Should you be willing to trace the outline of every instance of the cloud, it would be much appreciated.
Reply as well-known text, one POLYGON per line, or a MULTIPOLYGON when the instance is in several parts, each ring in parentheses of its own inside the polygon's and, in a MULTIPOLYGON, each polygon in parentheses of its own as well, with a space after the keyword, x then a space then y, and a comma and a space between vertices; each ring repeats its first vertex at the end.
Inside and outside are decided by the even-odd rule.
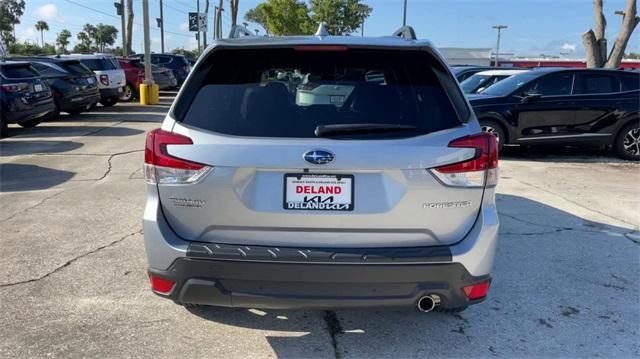
POLYGON ((160 36, 153 36, 155 37, 151 37, 151 42, 154 44, 159 44, 161 43, 161 39, 160 36))
POLYGON ((38 7, 36 11, 36 15, 41 18, 46 19, 54 19, 59 18, 58 7, 54 4, 45 4, 45 5, 38 7))
POLYGON ((188 23, 189 22, 184 22, 180 23, 179 27, 181 31, 188 31, 189 28, 188 23))
POLYGON ((577 47, 577 45, 575 44, 564 43, 561 47, 562 50, 570 52, 575 52, 577 47))
POLYGON ((16 38, 20 41, 26 41, 33 42, 40 41, 40 33, 33 27, 29 27, 25 28, 17 28, 16 34, 16 38))

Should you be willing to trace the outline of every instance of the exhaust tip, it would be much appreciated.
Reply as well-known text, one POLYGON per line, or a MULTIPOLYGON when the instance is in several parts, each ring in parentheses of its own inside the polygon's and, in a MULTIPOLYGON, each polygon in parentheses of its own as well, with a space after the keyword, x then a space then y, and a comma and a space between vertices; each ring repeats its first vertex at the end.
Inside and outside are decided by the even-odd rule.
POLYGON ((418 299, 417 304, 417 308, 422 312, 427 313, 433 311, 440 302, 440 297, 436 295, 432 294, 431 295, 427 295, 422 297, 418 299))

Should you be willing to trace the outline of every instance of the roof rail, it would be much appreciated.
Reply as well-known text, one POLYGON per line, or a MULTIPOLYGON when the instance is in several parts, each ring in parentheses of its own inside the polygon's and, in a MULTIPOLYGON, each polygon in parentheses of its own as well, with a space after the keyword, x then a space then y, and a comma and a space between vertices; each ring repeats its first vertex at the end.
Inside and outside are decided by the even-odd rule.
POLYGON ((410 40, 415 40, 417 39, 416 34, 414 30, 411 26, 402 26, 402 27, 395 31, 392 35, 392 36, 399 37, 410 40))
POLYGON ((236 25, 231 28, 229 35, 229 38, 237 38, 251 36, 255 36, 245 27, 240 25, 236 25))

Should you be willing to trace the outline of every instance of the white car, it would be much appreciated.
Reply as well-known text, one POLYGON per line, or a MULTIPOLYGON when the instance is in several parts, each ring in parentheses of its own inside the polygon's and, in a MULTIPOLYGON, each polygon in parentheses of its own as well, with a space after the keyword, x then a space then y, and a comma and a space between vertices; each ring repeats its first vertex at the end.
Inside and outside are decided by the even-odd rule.
POLYGON ((465 94, 473 94, 478 93, 498 82, 513 75, 529 71, 522 69, 510 69, 508 70, 502 69, 500 70, 492 70, 482 71, 475 74, 462 81, 460 85, 465 94))
POLYGON ((79 60, 96 74, 101 97, 99 102, 104 106, 112 106, 117 102, 119 97, 123 92, 123 88, 126 84, 126 79, 124 71, 120 66, 117 60, 113 55, 107 54, 73 54, 69 55, 62 55, 60 56, 79 60))

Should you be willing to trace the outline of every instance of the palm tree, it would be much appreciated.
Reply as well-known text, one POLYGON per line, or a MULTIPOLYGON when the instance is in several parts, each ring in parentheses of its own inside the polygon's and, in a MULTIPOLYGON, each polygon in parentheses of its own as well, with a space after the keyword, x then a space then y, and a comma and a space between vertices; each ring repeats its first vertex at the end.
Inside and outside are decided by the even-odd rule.
POLYGON ((49 31, 49 25, 44 21, 40 20, 36 22, 35 26, 36 30, 41 32, 41 47, 44 47, 43 36, 43 31, 49 31))

